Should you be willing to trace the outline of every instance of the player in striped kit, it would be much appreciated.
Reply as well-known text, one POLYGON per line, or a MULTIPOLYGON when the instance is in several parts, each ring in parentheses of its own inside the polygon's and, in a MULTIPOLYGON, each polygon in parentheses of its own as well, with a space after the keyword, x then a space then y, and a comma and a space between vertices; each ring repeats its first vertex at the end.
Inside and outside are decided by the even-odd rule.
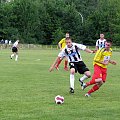
POLYGON ((13 44, 12 49, 13 54, 11 54, 10 58, 12 59, 15 55, 15 61, 19 60, 18 59, 18 46, 19 40, 18 40, 13 44))
POLYGON ((55 61, 52 65, 49 70, 50 72, 54 69, 56 64, 58 63, 56 62, 60 60, 59 59, 64 57, 65 55, 67 58, 69 63, 70 69, 70 93, 74 93, 74 75, 77 71, 80 74, 84 74, 83 77, 80 78, 80 82, 81 82, 86 79, 91 77, 91 74, 89 70, 85 64, 82 60, 81 53, 80 55, 80 50, 81 50, 85 51, 89 53, 93 53, 93 51, 87 48, 86 47, 86 46, 81 44, 73 43, 72 42, 71 38, 66 38, 66 45, 64 49, 58 54, 58 56, 55 61))
POLYGON ((96 42, 96 50, 98 50, 105 47, 106 38, 105 40, 104 38, 104 34, 100 34, 100 40, 99 38, 96 42))

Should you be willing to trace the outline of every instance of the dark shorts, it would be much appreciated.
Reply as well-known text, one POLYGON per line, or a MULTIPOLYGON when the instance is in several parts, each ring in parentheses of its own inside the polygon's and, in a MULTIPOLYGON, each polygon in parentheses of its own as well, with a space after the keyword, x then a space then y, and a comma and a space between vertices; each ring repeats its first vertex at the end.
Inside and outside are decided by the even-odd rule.
POLYGON ((12 52, 18 52, 18 49, 15 47, 13 47, 12 50, 12 52))
POLYGON ((89 70, 83 61, 78 61, 80 62, 71 62, 69 63, 70 69, 73 68, 75 68, 75 72, 77 72, 81 74, 84 74, 84 72, 89 71, 89 70))

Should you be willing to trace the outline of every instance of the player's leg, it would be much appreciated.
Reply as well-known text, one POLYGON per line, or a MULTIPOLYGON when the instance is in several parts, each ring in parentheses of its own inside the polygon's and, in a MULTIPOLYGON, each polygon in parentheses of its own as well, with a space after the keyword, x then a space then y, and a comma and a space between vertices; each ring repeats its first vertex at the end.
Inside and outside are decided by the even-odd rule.
POLYGON ((15 55, 14 48, 12 48, 12 53, 10 57, 12 59, 15 55))
POLYGON ((74 78, 75 72, 75 68, 71 68, 70 71, 70 93, 74 93, 74 84, 75 76, 74 78))
POLYGON ((10 57, 12 59, 14 56, 14 52, 13 52, 10 57))
POLYGON ((86 83, 86 86, 92 85, 101 81, 102 81, 102 74, 101 67, 100 67, 96 65, 94 67, 94 73, 91 80, 90 81, 86 83))
POLYGON ((81 86, 82 86, 84 82, 83 81, 91 77, 91 73, 87 67, 84 62, 79 62, 77 68, 79 73, 84 75, 79 79, 81 86))
POLYGON ((102 79, 101 78, 102 76, 100 78, 101 73, 102 74, 100 68, 99 67, 95 65, 94 68, 94 73, 91 80, 90 81, 83 84, 82 84, 81 88, 82 86, 82 90, 83 90, 90 85, 96 84, 96 81, 95 81, 97 78, 99 83, 99 77, 101 81, 102 79))
POLYGON ((89 71, 84 72, 84 75, 79 79, 81 86, 83 85, 84 81, 85 80, 91 77, 91 72, 89 71))
POLYGON ((18 50, 15 46, 15 61, 19 60, 18 59, 18 50))
POLYGON ((68 71, 69 70, 68 67, 68 61, 66 57, 65 56, 64 68, 64 70, 68 71))
POLYGON ((59 66, 61 62, 63 59, 64 58, 60 58, 57 63, 55 67, 58 71, 59 70, 59 66))
POLYGON ((75 72, 77 72, 76 65, 76 63, 69 63, 70 69, 70 93, 74 93, 74 84, 75 76, 74 78, 75 72))
POLYGON ((18 59, 18 52, 16 52, 15 59, 16 62, 18 59))
POLYGON ((85 96, 88 96, 88 98, 90 94, 96 91, 101 87, 103 83, 105 83, 107 75, 107 69, 105 68, 101 68, 102 76, 102 78, 95 79, 96 84, 92 87, 92 90, 91 88, 85 96))
POLYGON ((105 84, 106 81, 107 73, 107 69, 105 68, 103 68, 102 71, 102 79, 105 84))
POLYGON ((86 97, 90 97, 92 95, 90 94, 96 91, 100 88, 103 83, 102 81, 100 82, 95 84, 85 95, 86 97))
POLYGON ((88 87, 90 85, 96 84, 87 92, 88 93, 84 95, 88 97, 92 94, 90 93, 92 93, 98 90, 103 83, 102 72, 101 68, 98 66, 94 66, 94 73, 92 77, 92 80, 91 80, 84 85, 84 88, 88 87))
POLYGON ((12 50, 12 54, 10 56, 11 60, 13 58, 15 54, 14 55, 15 50, 13 46, 12 50))

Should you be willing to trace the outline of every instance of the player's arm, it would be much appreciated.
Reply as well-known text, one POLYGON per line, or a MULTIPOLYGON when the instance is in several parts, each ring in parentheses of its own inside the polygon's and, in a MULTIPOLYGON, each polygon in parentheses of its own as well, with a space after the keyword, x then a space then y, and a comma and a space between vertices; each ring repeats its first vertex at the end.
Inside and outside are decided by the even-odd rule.
POLYGON ((96 53, 94 51, 89 49, 90 48, 86 48, 86 46, 81 44, 75 44, 79 49, 85 51, 89 53, 96 53))
POLYGON ((58 62, 60 59, 59 55, 55 60, 54 62, 49 69, 50 72, 54 70, 55 66, 58 62))
POLYGON ((58 43, 58 45, 61 51, 62 49, 62 47, 63 39, 59 41, 61 42, 58 43))
POLYGON ((105 61, 100 61, 99 63, 106 65, 108 65, 110 63, 114 65, 118 64, 115 62, 117 61, 111 60, 107 60, 105 61))
POLYGON ((109 63, 109 61, 105 61, 93 60, 96 62, 104 65, 108 65, 109 63))
POLYGON ((95 48, 96 52, 99 48, 97 45, 95 48))
POLYGON ((62 50, 62 46, 61 43, 58 43, 58 48, 59 46, 60 50, 62 50))
POLYGON ((114 65, 118 64, 117 63, 117 62, 113 60, 109 60, 109 64, 110 63, 114 65))
POLYGON ((99 48, 98 39, 96 42, 95 50, 97 51, 99 48))
POLYGON ((87 48, 83 51, 85 51, 89 53, 95 53, 95 51, 93 50, 89 50, 91 49, 87 48))

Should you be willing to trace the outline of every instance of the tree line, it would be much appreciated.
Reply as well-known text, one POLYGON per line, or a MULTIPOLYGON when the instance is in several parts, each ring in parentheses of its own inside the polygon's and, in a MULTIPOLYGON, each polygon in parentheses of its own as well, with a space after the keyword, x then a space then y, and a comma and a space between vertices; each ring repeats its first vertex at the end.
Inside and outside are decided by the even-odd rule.
POLYGON ((120 11, 120 1, 118 0, 11 0, 11 2, 5 2, 5 0, 1 0, 0 7, 0 39, 7 39, 14 40, 19 39, 23 43, 28 43, 43 44, 48 45, 53 44, 57 44, 60 39, 64 37, 66 32, 69 32, 73 40, 80 43, 91 45, 95 44, 96 41, 99 37, 100 32, 105 34, 105 38, 109 38, 112 39, 114 44, 116 45, 120 45, 120 11))

